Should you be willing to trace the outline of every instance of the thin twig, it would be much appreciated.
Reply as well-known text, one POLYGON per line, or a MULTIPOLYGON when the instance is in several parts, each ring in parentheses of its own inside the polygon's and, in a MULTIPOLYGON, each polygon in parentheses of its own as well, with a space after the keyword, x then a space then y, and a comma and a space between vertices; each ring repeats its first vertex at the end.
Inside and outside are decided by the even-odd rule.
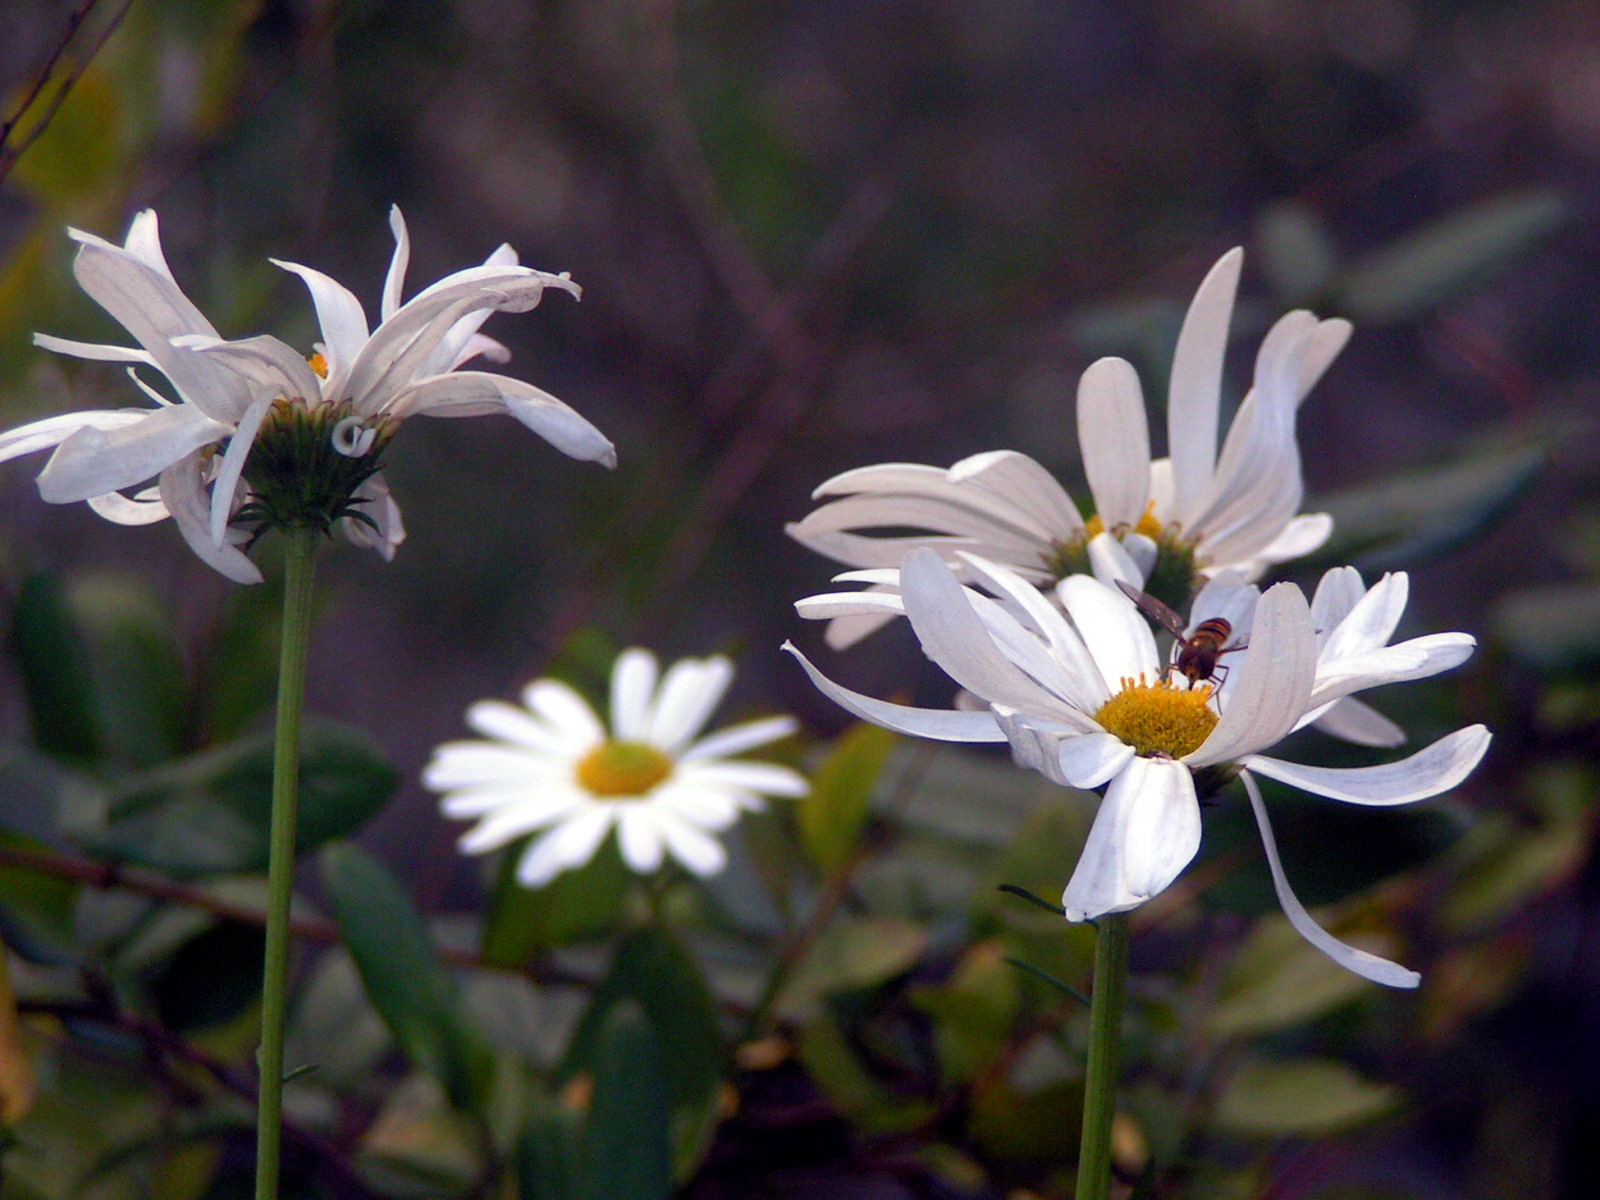
MULTIPOLYGON (((9 121, 0 135, 0 181, 4 180, 13 166, 41 135, 53 120, 68 95, 110 37, 120 25, 135 1, 124 0, 121 5, 100 30, 81 56, 77 58, 67 76, 50 100, 48 106, 34 122, 20 142, 12 143, 9 136, 17 122, 37 98, 79 26, 72 22, 66 39, 57 47, 27 102, 9 121)), ((95 0, 89 0, 81 11, 84 17, 94 6, 95 0)))

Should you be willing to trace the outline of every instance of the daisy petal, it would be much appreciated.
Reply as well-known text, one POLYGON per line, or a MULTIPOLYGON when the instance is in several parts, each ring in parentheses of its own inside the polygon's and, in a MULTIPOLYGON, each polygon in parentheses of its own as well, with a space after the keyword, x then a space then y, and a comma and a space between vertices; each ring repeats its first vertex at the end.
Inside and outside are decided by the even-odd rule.
POLYGON ((1371 806, 1394 806, 1432 797, 1459 785, 1476 766, 1490 744, 1491 734, 1483 725, 1473 725, 1456 731, 1402 760, 1363 768, 1332 768, 1308 766, 1256 755, 1243 758, 1244 765, 1258 773, 1303 790, 1334 799, 1371 806))
POLYGON ((1080 859, 1062 898, 1068 920, 1079 921, 1133 908, 1166 888, 1193 858, 1201 842, 1201 818, 1192 778, 1186 766, 1174 760, 1135 757, 1111 782, 1098 811, 1080 859))
POLYGON ((1168 445, 1173 477, 1173 513, 1175 521, 1188 527, 1209 490, 1215 465, 1221 380, 1234 301, 1242 264, 1242 249, 1235 248, 1222 255, 1199 286, 1187 312, 1173 353, 1168 400, 1168 445))
POLYGON ((568 753, 578 752, 606 740, 606 730, 588 702, 570 686, 552 679, 539 679, 525 687, 521 698, 529 711, 542 717, 566 740, 568 753))
POLYGON ((260 583, 263 577, 258 567, 241 551, 230 543, 219 544, 211 539, 209 525, 209 501, 201 481, 198 457, 191 455, 174 464, 161 474, 159 482, 160 499, 172 516, 185 541, 201 560, 228 578, 243 584, 260 583))
POLYGON ((152 414, 146 409, 92 411, 64 414, 30 423, 0 434, 0 462, 58 446, 78 430, 86 428, 108 431, 139 424, 152 414))
POLYGON ((581 461, 597 461, 611 468, 616 465, 615 447, 592 423, 556 397, 535 386, 510 377, 486 372, 459 371, 427 378, 394 394, 390 410, 398 418, 417 413, 437 417, 469 417, 504 411, 565 454, 581 461))
POLYGON ((1055 589, 1102 676, 1105 698, 1120 689, 1120 679, 1144 674, 1153 678, 1161 669, 1152 632, 1147 621, 1125 596, 1088 576, 1070 574, 1055 589))
POLYGON ((661 864, 663 853, 663 823, 655 809, 644 803, 624 803, 617 805, 618 844, 624 861, 637 874, 650 874, 657 870, 661 864))
POLYGON ((1061 774, 1070 786, 1087 789, 1096 788, 1109 781, 1129 766, 1134 756, 1134 750, 1110 733, 1094 733, 1065 738, 1058 748, 1058 760, 1061 774))
POLYGON ((972 743, 999 743, 1007 740, 991 712, 913 708, 875 699, 843 687, 824 675, 791 643, 785 642, 781 648, 797 659, 815 686, 837 704, 861 719, 904 734, 944 741, 972 743))
POLYGON ((1263 841, 1275 889, 1283 911, 1295 929, 1308 941, 1340 965, 1365 978, 1391 987, 1414 988, 1420 983, 1421 975, 1398 964, 1342 943, 1315 923, 1292 891, 1282 867, 1266 810, 1257 786, 1248 771, 1241 774, 1263 841))
POLYGON ((635 647, 625 650, 617 658, 613 667, 610 688, 611 721, 613 733, 619 740, 640 741, 646 737, 645 717, 658 680, 658 663, 654 654, 647 650, 635 647))
POLYGON ((733 677, 733 665, 726 657, 714 656, 703 660, 685 659, 677 661, 664 675, 656 697, 645 720, 648 741, 675 756, 699 733, 725 695, 733 677))
POLYGON ((798 797, 808 794, 809 785, 799 773, 781 765, 752 761, 723 761, 680 764, 678 776, 687 784, 704 785, 763 795, 798 797))
MULTIPOLYGON (((175 405, 145 412, 141 420, 110 425, 82 420, 74 431, 64 437, 38 477, 39 494, 49 503, 72 503, 144 483, 202 447, 229 436, 229 427, 213 420, 191 405, 175 405)), ((14 434, 25 433, 31 427, 25 427, 14 434)))
POLYGON ((680 764, 721 759, 788 737, 797 730, 798 724, 792 717, 780 716, 753 720, 727 727, 698 740, 677 756, 680 764))
MULTIPOLYGON (((160 500, 158 489, 155 496, 149 499, 126 496, 119 492, 111 492, 99 497, 91 497, 86 501, 90 508, 103 518, 118 524, 129 526, 138 526, 154 523, 167 518, 170 514, 160 500)), ((139 495, 148 495, 148 491, 139 495)))
POLYGON ((1355 744, 1378 747, 1392 747, 1401 745, 1407 740, 1404 729, 1352 695, 1337 701, 1312 722, 1314 727, 1329 735, 1355 744))
POLYGON ((518 864, 517 877, 519 883, 530 888, 543 886, 563 870, 581 866, 591 859, 610 830, 615 819, 614 804, 595 804, 578 811, 545 834, 527 848, 518 864))
POLYGON ((309 290, 318 319, 327 361, 327 377, 330 395, 337 396, 350 366, 370 335, 364 310, 358 298, 340 283, 323 273, 302 265, 278 259, 269 259, 273 264, 298 276, 309 290))
POLYGON ((392 205, 389 214, 389 222, 395 242, 395 247, 385 280, 380 307, 380 320, 386 322, 401 308, 405 274, 409 263, 410 246, 408 230, 399 205, 392 205))
MULTIPOLYGON (((1142 590, 1146 579, 1146 572, 1120 540, 1108 531, 1097 535, 1088 542, 1087 551, 1093 576, 1099 582, 1110 588, 1121 582, 1136 590, 1142 590)), ((1139 535, 1127 535, 1131 538, 1139 535)))
POLYGON ((669 820, 661 822, 661 833, 669 853, 689 871, 700 878, 707 878, 720 872, 726 864, 726 853, 719 841, 687 822, 669 820))
POLYGON ((1137 374, 1129 362, 1119 358, 1103 358, 1090 365, 1081 377, 1077 395, 1077 417, 1085 471, 1105 530, 1109 532, 1136 524, 1143 515, 1150 496, 1150 456, 1145 406, 1137 374))

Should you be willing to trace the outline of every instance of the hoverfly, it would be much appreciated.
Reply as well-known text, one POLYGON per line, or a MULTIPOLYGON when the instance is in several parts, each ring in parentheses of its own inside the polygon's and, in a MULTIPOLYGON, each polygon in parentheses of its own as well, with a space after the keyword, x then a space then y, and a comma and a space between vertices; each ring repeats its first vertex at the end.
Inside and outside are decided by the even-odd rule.
POLYGON ((1222 655, 1245 649, 1249 643, 1242 641, 1232 645, 1227 644, 1232 634, 1232 625, 1226 618, 1215 617, 1204 620, 1190 636, 1185 637, 1185 622, 1179 614, 1163 602, 1118 580, 1118 586, 1139 608, 1148 617, 1171 633, 1177 640, 1177 655, 1167 670, 1175 670, 1188 679, 1191 685, 1216 680, 1220 685, 1219 668, 1218 660, 1222 655))

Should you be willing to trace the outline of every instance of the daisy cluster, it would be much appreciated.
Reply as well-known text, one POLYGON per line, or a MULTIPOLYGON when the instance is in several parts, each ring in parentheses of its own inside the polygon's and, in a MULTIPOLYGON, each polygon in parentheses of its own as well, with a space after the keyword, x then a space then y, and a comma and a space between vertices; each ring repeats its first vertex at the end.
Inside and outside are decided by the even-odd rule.
POLYGON ((1062 896, 1066 917, 1077 922, 1133 908, 1166 889, 1199 852, 1202 802, 1237 777, 1255 814, 1280 902, 1295 928, 1336 961, 1370 979, 1396 987, 1416 986, 1417 973, 1336 940, 1311 919, 1288 885, 1255 775, 1349 804, 1398 805, 1435 796, 1459 784, 1481 760, 1491 737, 1481 724, 1463 728, 1402 759, 1359 769, 1296 764, 1264 753, 1305 725, 1367 747, 1398 747, 1405 732, 1355 696, 1371 688, 1433 675, 1465 662, 1476 642, 1460 632, 1393 641, 1407 603, 1408 577, 1394 572, 1370 586, 1349 566, 1326 572, 1310 602, 1294 584, 1258 585, 1268 568, 1317 549, 1332 532, 1328 515, 1299 513, 1304 489, 1294 427, 1298 408, 1350 335, 1349 324, 1296 311, 1281 318, 1262 340, 1251 386, 1217 451, 1223 359, 1242 257, 1236 249, 1215 264, 1190 306, 1176 345, 1168 398, 1168 458, 1152 458, 1139 379, 1125 360, 1104 358, 1084 371, 1077 394, 1078 428, 1094 508, 1088 517, 1040 463, 1009 450, 980 454, 947 469, 895 462, 848 471, 816 489, 822 505, 788 529, 798 541, 853 568, 836 579, 862 588, 812 596, 796 604, 802 617, 827 620, 830 645, 848 647, 884 624, 904 616, 927 654, 967 695, 953 709, 919 709, 847 690, 788 645, 820 690, 858 717, 907 734, 947 741, 1008 743, 1016 760, 1060 784, 1103 793, 1086 844, 1062 896), (1176 634, 1172 655, 1163 661, 1148 615, 1176 634))

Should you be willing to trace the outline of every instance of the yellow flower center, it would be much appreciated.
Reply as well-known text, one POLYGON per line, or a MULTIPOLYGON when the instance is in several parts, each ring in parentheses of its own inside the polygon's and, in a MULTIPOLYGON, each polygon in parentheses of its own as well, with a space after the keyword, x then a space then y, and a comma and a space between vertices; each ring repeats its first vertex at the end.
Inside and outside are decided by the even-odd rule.
POLYGON ((1141 672, 1138 681, 1125 677, 1121 680, 1121 690, 1107 701, 1093 717, 1102 727, 1132 747, 1141 756, 1162 755, 1177 759, 1198 749, 1218 723, 1218 716, 1208 703, 1213 690, 1210 684, 1188 689, 1161 677, 1152 686, 1141 672))
POLYGON ((326 357, 318 350, 312 354, 308 360, 309 365, 313 371, 319 378, 326 379, 328 375, 328 365, 326 357))
POLYGON ((673 773, 673 760, 656 747, 640 742, 607 740, 594 748, 578 762, 575 773, 578 783, 597 798, 643 796, 673 773))
MULTIPOLYGON (((1145 511, 1136 524, 1131 527, 1120 526, 1112 531, 1119 538, 1130 531, 1159 541, 1164 533, 1164 527, 1154 514, 1155 501, 1151 499, 1145 511)), ((1091 540, 1105 531, 1104 520, 1096 513, 1085 521, 1086 540, 1091 540)))

